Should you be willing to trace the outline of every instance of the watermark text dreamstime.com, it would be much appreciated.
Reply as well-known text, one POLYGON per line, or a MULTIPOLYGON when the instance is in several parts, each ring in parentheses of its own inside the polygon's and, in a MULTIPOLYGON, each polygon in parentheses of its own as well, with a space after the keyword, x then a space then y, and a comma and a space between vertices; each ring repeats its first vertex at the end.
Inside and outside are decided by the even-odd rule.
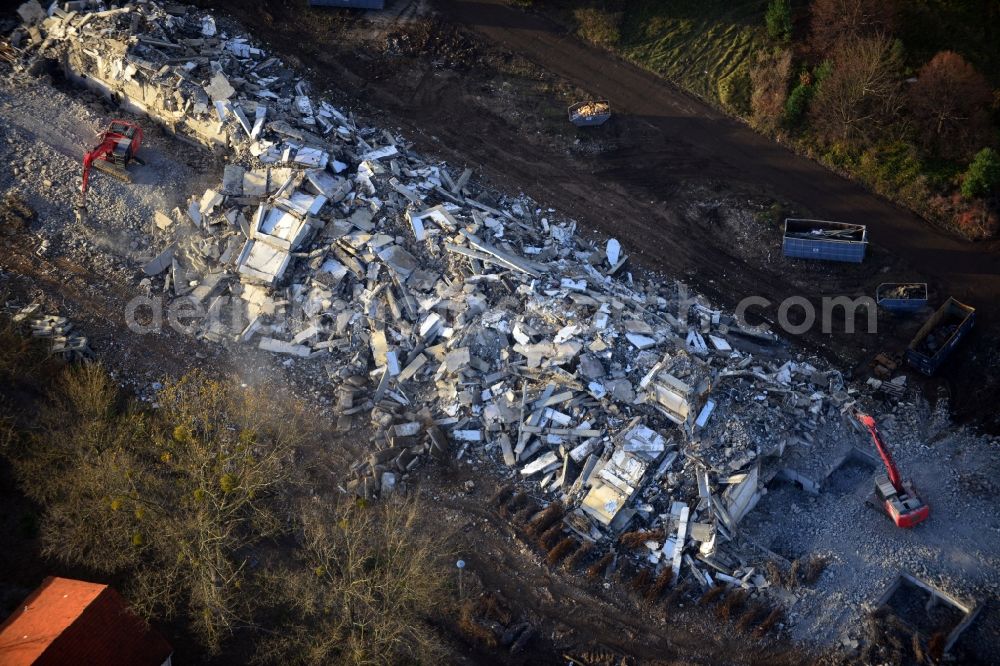
MULTIPOLYGON (((777 303, 776 316, 765 317, 775 303, 760 295, 751 295, 740 300, 733 312, 737 325, 751 329, 757 328, 747 320, 748 314, 773 322, 782 333, 794 336, 802 335, 819 327, 823 334, 843 332, 849 334, 856 333, 859 316, 865 321, 865 329, 859 332, 877 334, 877 310, 875 301, 871 297, 827 296, 820 298, 818 309, 815 301, 803 296, 791 296, 777 303)), ((175 298, 166 303, 162 296, 138 296, 127 302, 125 310, 125 323, 132 332, 145 335, 162 332, 164 325, 177 332, 190 335, 211 330, 243 331, 251 324, 244 307, 223 307, 224 300, 218 299, 209 308, 194 298, 175 298)), ((295 330, 321 312, 293 301, 268 318, 268 323, 280 329, 295 330)), ((679 292, 679 313, 689 312, 699 301, 681 288, 679 292)))
MULTIPOLYGON (((855 334, 857 314, 862 313, 866 320, 866 333, 872 334, 877 333, 877 312, 875 299, 867 296, 852 298, 847 296, 825 297, 820 298, 819 324, 821 332, 825 334, 842 331, 848 334, 855 334)), ((817 322, 817 313, 815 304, 804 296, 792 296, 782 300, 778 305, 776 322, 781 331, 790 335, 801 335, 813 330, 817 322)), ((770 300, 761 296, 750 296, 741 300, 735 309, 734 315, 740 326, 750 327, 746 319, 747 312, 751 307, 768 308, 773 304, 770 300)))

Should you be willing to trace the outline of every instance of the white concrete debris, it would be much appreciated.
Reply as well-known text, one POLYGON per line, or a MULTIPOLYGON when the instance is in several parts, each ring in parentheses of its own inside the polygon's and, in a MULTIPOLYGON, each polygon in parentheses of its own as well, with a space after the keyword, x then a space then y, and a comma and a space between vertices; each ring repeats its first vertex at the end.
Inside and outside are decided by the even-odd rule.
POLYGON ((618 240, 612 238, 607 241, 606 250, 607 261, 612 266, 616 265, 619 260, 621 252, 621 246, 618 240))
POLYGON ((38 303, 32 303, 14 312, 11 318, 15 324, 25 325, 29 328, 31 337, 47 339, 49 343, 49 352, 70 361, 83 360, 89 359, 93 354, 87 337, 74 330, 74 324, 67 318, 59 315, 41 314, 42 306, 38 303))
MULTIPOLYGON (((22 6, 21 16, 33 33, 24 58, 48 57, 64 63, 70 79, 119 100, 127 111, 146 114, 183 136, 225 153, 228 162, 217 185, 153 220, 163 250, 143 269, 164 296, 210 302, 220 316, 195 334, 211 340, 232 339, 283 356, 291 369, 306 363, 326 367, 337 397, 338 428, 346 432, 364 414, 376 430, 367 459, 357 461, 344 489, 368 498, 405 489, 410 470, 429 456, 455 455, 465 462, 495 463, 501 473, 570 508, 565 521, 580 537, 611 544, 625 528, 658 529, 665 535, 650 551, 656 567, 690 572, 700 582, 737 580, 747 588, 751 568, 733 542, 742 521, 777 474, 820 488, 830 463, 851 438, 838 413, 856 399, 839 374, 792 361, 768 331, 743 329, 735 319, 688 295, 686 285, 618 274, 628 259, 617 239, 598 245, 577 236, 575 224, 523 197, 511 198, 485 189, 464 171, 422 158, 400 136, 357 124, 353 115, 331 106, 248 36, 222 34, 209 14, 164 7, 152 0, 106 11, 41 14, 37 2, 22 6), (128 25, 142 26, 143 34, 130 35, 128 25)), ((66 322, 42 318, 37 329, 66 337, 66 322)))

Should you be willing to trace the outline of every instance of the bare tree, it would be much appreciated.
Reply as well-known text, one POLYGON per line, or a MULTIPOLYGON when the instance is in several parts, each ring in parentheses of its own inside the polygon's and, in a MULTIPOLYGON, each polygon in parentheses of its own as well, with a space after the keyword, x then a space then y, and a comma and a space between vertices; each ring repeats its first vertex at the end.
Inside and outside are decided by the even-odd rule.
POLYGON ((131 488, 144 483, 143 466, 131 443, 147 440, 146 422, 142 415, 119 403, 118 389, 101 365, 87 365, 66 370, 57 381, 48 405, 41 412, 39 426, 21 449, 11 457, 25 493, 47 509, 41 532, 44 551, 67 561, 110 572, 134 565, 140 559, 140 548, 132 548, 136 516, 120 498, 131 492, 131 488))
POLYGON ((288 612, 281 620, 282 632, 262 644, 255 661, 267 663, 379 665, 393 663, 440 663, 444 649, 430 623, 449 603, 442 534, 432 538, 426 525, 418 529, 419 512, 417 503, 396 498, 373 506, 344 499, 333 506, 312 502, 301 511, 301 561, 298 567, 273 576, 274 595, 282 600, 288 612))
POLYGON ((840 44, 860 37, 873 36, 879 34, 892 34, 896 23, 896 5, 894 0, 814 0, 811 4, 811 18, 812 46, 818 53, 825 54, 836 48, 840 44))
POLYGON ((152 416, 123 404, 117 388, 102 368, 92 366, 69 370, 45 416, 40 436, 18 458, 17 468, 24 486, 47 509, 41 526, 45 551, 66 561, 109 571, 130 570, 133 604, 148 615, 170 615, 183 609, 209 649, 218 648, 228 633, 251 620, 260 599, 252 593, 251 566, 262 540, 280 534, 286 521, 284 501, 294 484, 290 456, 308 431, 299 415, 274 406, 282 403, 266 387, 243 390, 237 382, 212 380, 196 372, 168 385, 158 395, 160 409, 152 416))
POLYGON ((881 137, 894 125, 900 125, 900 113, 903 107, 902 76, 902 56, 897 44, 886 35, 851 39, 837 48, 833 56, 833 71, 822 82, 811 106, 810 117, 812 126, 823 139, 830 142, 841 142, 855 145, 881 137))
POLYGON ((909 89, 908 100, 912 115, 920 132, 920 137, 925 146, 948 158, 955 159, 967 158, 989 141, 991 131, 989 109, 992 100, 992 91, 987 79, 960 55, 951 51, 941 51, 919 70, 917 81, 909 89))
POLYGON ((787 49, 759 53, 750 69, 750 76, 752 88, 751 99, 752 120, 755 127, 766 130, 772 130, 777 127, 783 113, 788 91, 788 83, 791 70, 791 52, 787 49))
POLYGON ((258 600, 246 590, 255 547, 264 539, 278 535, 283 529, 282 503, 294 482, 291 456, 307 431, 300 414, 288 413, 265 387, 244 390, 234 381, 216 381, 194 373, 164 387, 159 396, 159 427, 154 434, 154 444, 160 453, 155 496, 156 519, 148 524, 149 539, 154 540, 163 565, 142 578, 150 611, 159 604, 172 609, 179 589, 195 626, 211 648, 219 645, 227 633, 249 621, 258 600))

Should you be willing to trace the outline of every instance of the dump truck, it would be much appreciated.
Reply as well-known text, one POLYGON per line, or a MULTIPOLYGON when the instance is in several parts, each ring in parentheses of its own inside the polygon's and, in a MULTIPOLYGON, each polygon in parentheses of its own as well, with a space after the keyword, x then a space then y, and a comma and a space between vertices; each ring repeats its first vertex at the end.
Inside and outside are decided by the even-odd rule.
POLYGON ((603 124, 610 118, 611 114, 610 103, 606 100, 591 100, 574 104, 568 108, 568 116, 571 123, 578 127, 585 127, 598 126, 603 124))
POLYGON ((786 218, 783 240, 783 252, 786 257, 857 263, 861 263, 865 256, 868 243, 866 225, 821 220, 786 218))
POLYGON ((928 288, 927 283, 881 283, 876 290, 876 301, 878 306, 892 312, 903 313, 909 313, 916 312, 928 304, 928 288))
POLYGON ((952 352, 957 344, 973 327, 975 320, 975 309, 950 297, 930 318, 921 328, 909 345, 905 354, 907 362, 913 367, 928 376, 933 375, 952 352))

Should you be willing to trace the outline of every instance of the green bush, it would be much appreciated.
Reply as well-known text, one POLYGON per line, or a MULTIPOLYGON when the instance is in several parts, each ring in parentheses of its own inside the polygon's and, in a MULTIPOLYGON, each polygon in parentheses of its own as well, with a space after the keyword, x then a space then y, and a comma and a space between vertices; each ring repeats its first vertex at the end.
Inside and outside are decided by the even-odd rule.
POLYGON ((859 158, 860 157, 857 150, 849 144, 842 142, 834 142, 822 155, 823 161, 832 167, 844 170, 853 173, 858 166, 859 158))
POLYGON ((1000 181, 1000 155, 991 148, 984 148, 976 154, 964 176, 961 188, 962 195, 968 199, 979 197, 984 197, 995 191, 1000 181))
POLYGON ((832 62, 829 60, 825 60, 813 68, 812 76, 817 85, 829 76, 833 68, 832 62))
POLYGON ((784 122, 787 127, 797 127, 802 122, 810 100, 814 92, 814 86, 809 84, 799 83, 792 91, 786 100, 784 114, 784 122))
POLYGON ((924 167, 916 147, 911 143, 900 140, 881 144, 867 149, 860 155, 855 172, 859 179, 877 192, 902 202, 918 211, 926 205, 929 194, 927 183, 927 178, 923 175, 924 167))
POLYGON ((768 37, 775 42, 784 43, 790 40, 792 29, 791 14, 788 0, 771 0, 768 6, 765 16, 765 20, 768 37))
POLYGON ((881 144, 864 151, 859 162, 860 175, 867 182, 873 185, 880 185, 892 188, 899 187, 919 177, 922 171, 922 165, 916 149, 913 145, 903 141, 898 141, 887 144, 881 144))
POLYGON ((718 96, 723 105, 731 112, 744 117, 750 113, 751 83, 747 67, 743 66, 735 70, 728 75, 719 79, 718 84, 718 96))

